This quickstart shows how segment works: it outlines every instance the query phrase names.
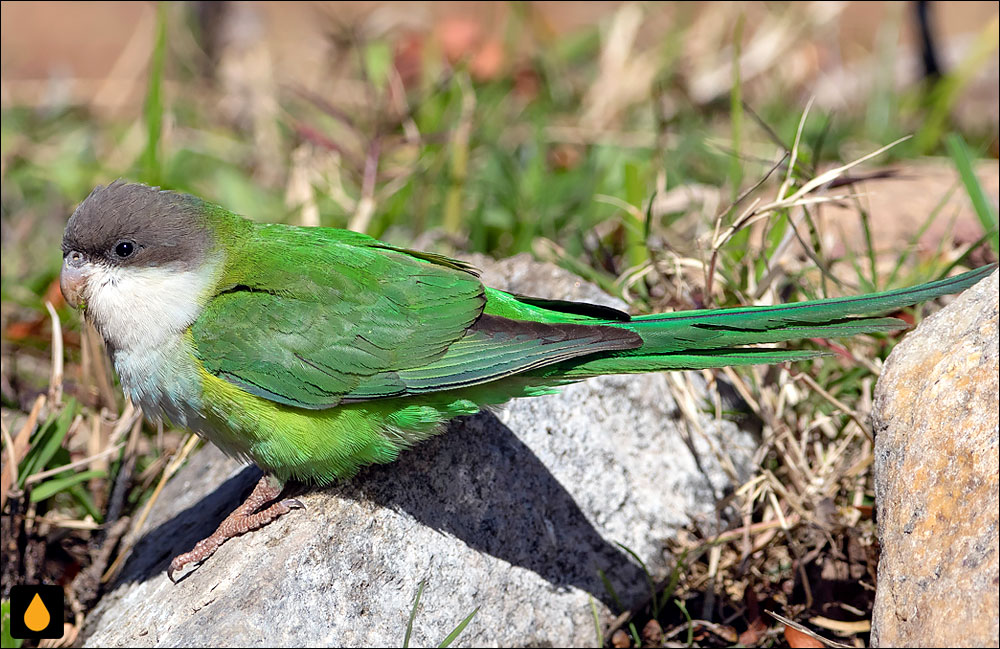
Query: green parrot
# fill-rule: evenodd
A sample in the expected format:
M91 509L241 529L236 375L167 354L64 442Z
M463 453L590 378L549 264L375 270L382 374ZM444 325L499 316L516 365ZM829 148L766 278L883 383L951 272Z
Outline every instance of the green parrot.
M690 311L634 317L608 307L523 296L485 287L472 266L443 256L396 247L353 231L254 223L197 197L119 181L95 189L77 208L65 229L60 284L68 304L80 307L104 340L126 395L146 412L195 431L231 455L257 464L266 473L249 497L207 538L172 561L168 575L202 563L227 539L259 527L301 505L295 499L280 499L285 481L294 480L321 485L352 476L365 464L393 462L402 450L443 430L446 421L514 398L552 393L562 385L600 375L785 362L813 358L822 352L749 346L804 338L839 337L904 328L906 323L885 315L899 308L966 288L991 272L992 266L916 287L862 296L772 306Z

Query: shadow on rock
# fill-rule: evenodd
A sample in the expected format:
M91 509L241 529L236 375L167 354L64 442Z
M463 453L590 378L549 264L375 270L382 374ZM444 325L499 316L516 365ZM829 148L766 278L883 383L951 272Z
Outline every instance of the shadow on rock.
M589 593L613 609L635 602L615 602L604 586L598 571L603 571L618 595L633 593L646 582L644 573L622 549L602 537L578 506L572 495L518 437L492 414L485 412L452 422L448 433L427 441L402 455L396 463L365 468L356 478L324 490L360 502L368 501L406 513L427 526L457 538L472 548L535 573L556 587L575 587ZM208 534L247 496L262 473L250 466L191 507L146 534L136 547L122 577L122 581L144 581L166 570L172 557L190 549L196 542Z

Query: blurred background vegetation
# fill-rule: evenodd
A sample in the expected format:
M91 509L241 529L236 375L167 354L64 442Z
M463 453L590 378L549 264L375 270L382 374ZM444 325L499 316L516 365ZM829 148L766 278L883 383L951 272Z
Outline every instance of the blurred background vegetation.
M499 257L522 253L559 264L644 311L796 300L912 284L997 259L998 11L995 3L393 3L24 3L2 4L2 144L0 148L2 227L3 584L48 581L65 585L72 605L64 643L72 641L141 526L144 509L192 446L184 432L144 423L118 392L98 341L59 296L60 239L67 217L93 187L123 177L199 195L257 220L346 227L415 248ZM689 637L701 644L794 644L786 627L759 613L764 602L826 634L864 643L871 597L866 589L828 592L816 586L831 569L874 583L870 434L864 427L871 389L892 340L874 337L826 345L836 355L792 368L705 372L707 380L732 383L763 433L759 473L734 498L749 532L710 536L695 528L673 548L678 567L643 611L629 611L601 639L619 647ZM853 163L906 136L912 136L855 167ZM728 417L718 402L699 405ZM659 606L674 597L690 606ZM701 627L687 619L695 604Z

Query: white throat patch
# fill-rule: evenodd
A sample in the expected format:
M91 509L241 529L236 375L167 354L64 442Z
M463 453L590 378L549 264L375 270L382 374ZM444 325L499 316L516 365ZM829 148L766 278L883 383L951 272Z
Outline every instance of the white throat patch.
M112 267L94 264L88 275L85 307L87 316L114 350L139 351L143 349L154 349L172 340L185 331L199 315L210 287L214 282L216 264L205 264L196 271L183 270L171 265L141 268L133 267Z

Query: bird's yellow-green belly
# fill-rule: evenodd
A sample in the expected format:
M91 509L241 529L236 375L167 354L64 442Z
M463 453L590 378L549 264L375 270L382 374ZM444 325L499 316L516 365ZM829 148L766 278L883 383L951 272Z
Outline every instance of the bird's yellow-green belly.
M478 411L479 407L475 402L457 393L415 403L410 399L387 399L348 404L321 410L300 409L276 403L254 395L200 368L203 389L204 429L199 431L229 454L251 460L268 473L282 480L292 479L321 484L352 475L363 465L393 461L401 450L440 431L444 422L453 417Z

